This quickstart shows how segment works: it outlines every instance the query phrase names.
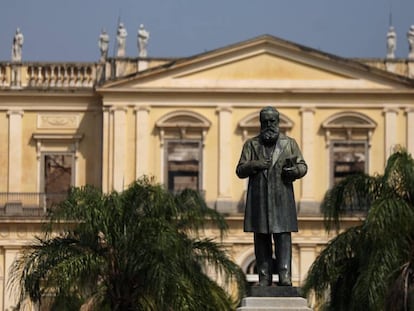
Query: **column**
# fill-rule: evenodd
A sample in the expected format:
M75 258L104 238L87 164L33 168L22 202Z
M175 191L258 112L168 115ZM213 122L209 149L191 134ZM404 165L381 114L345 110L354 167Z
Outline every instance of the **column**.
M126 113L127 109L124 107L114 107L113 110L113 164L112 168L113 176L113 190L119 191L123 191L127 181L125 181L126 153Z
M233 151L231 147L232 113L231 107L217 108L219 129L218 138L219 142L218 159L218 198L216 203L216 207L219 212L226 213L236 212L236 205L232 201L232 194L231 183L233 179L234 168L232 164L232 155Z
M384 140L385 148L385 161L388 161L387 160L392 153L394 145L397 140L397 120L398 110L394 108L386 108L384 109L385 119L385 142Z
M9 110L7 114L9 118L9 143L8 166L8 192L21 192L22 161L22 124L23 110Z
M314 122L315 124L314 117L315 111L313 107L307 107L301 109L302 121L301 135L302 139L301 144L301 150L304 158L308 166L308 170L307 174L301 180L301 196L299 204L299 210L301 213L312 214L319 214L319 203L315 199L314 194L315 174L315 170L314 141L316 136Z
M149 173L148 167L149 163L148 158L149 160L149 108L145 106L135 108L136 118L136 138L135 161L136 171L135 178L137 179L143 175L148 175Z
M414 108L408 108L406 109L407 121L407 134L406 132L407 138L407 144L406 142L407 147L407 151L413 156L414 156Z

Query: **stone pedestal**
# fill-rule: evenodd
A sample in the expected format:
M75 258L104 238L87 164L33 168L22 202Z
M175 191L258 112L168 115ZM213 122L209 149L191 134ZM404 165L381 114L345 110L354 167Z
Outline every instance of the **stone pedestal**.
M285 310L294 311L311 311L312 309L307 306L307 300L300 296L299 288L293 287L262 287L254 286L248 289L248 297L243 298L241 305L236 311L287 311Z
M286 286L252 286L248 288L247 295L249 297L301 297L299 288L298 287Z

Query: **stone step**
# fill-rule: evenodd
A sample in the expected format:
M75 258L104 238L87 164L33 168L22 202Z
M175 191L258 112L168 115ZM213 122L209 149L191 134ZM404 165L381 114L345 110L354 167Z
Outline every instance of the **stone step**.
M241 307L237 308L237 311L311 311L313 310L309 308L305 308L287 307Z
M282 310L291 311L311 311L312 309L307 306L307 299L300 297L247 297L243 299L241 305L236 311L284 311Z
M237 311L312 311L312 309L311 308L307 308L285 307L241 307L237 308Z

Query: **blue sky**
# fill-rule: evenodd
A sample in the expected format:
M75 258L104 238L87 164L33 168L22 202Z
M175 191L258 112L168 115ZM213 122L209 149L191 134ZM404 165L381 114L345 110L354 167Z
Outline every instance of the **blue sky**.
M138 27L142 22L151 35L148 46L148 57L172 57L189 56L211 50L266 34L273 35L290 41L344 57L384 57L386 53L385 43L389 22L389 13L392 12L392 21L397 33L397 58L407 58L408 46L406 35L410 25L414 24L414 0L236 0L211 0L207 1L195 0L0 0L0 61L10 61L12 39L17 27L20 27L25 39L23 50L23 61L95 61L99 59L98 39L101 29L105 28L111 37L110 56L114 53L115 33L119 17L128 31L127 46L127 56L134 57L138 55L136 35Z

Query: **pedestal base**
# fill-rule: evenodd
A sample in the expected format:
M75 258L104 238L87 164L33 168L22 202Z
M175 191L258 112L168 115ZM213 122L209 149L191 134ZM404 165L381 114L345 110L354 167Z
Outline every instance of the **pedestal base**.
M252 286L250 287L249 287L247 292L247 296L252 297L301 297L299 288L298 287L286 286Z
M307 306L307 300L300 296L300 292L298 288L288 286L284 287L268 286L263 287L257 286L249 287L248 297L243 298L241 305L236 311L287 311L285 310L294 311L312 311L312 309Z

